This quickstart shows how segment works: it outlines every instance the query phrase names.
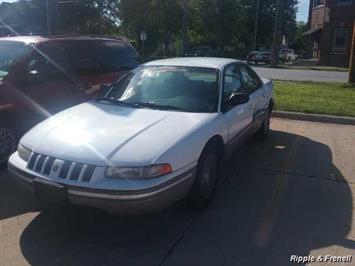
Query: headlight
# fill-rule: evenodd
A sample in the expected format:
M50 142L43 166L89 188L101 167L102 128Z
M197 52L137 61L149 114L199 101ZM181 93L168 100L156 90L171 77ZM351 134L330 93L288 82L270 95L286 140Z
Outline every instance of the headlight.
M17 149L19 157L25 161L28 161L29 157L31 153L31 151L23 146L24 145L19 144Z
M108 178L117 179L146 179L153 178L161 176L166 175L172 172L172 167L168 164L160 164L158 165L154 165L142 167L108 167L106 171L106 175Z

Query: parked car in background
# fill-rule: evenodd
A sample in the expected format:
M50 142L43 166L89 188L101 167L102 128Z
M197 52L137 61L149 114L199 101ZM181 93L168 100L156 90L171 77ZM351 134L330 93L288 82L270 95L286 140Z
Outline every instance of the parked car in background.
M261 52L258 51L252 51L248 53L247 56L247 61L248 63L252 63L255 58L255 56L259 53Z
M51 36L46 37L36 36L20 36L0 38L0 163L0 167L6 165L8 156L15 150L19 138L29 129L39 122L60 111L93 98L97 95L101 84L111 83L126 72L133 69L140 64L139 55L131 45L122 39L94 36Z
M281 49L279 54L279 58L281 62L287 62L296 61L298 59L298 55L296 54L295 53L293 49Z
M274 105L272 81L261 79L247 64L233 59L213 58L178 58L154 61L139 67L115 82L103 98L88 102L68 109L41 123L27 133L21 140L17 151L9 159L9 169L17 180L28 186L42 201L60 203L68 201L73 204L95 207L116 213L138 213L149 212L165 207L187 196L193 207L206 208L212 200L216 189L221 162L254 133L263 138L269 134L270 116Z
M198 47L194 47L184 56L197 57L214 57L217 55L217 51L211 47L209 46L196 46Z
M252 63L256 64L261 63L270 64L272 56L271 52L251 51L247 56L247 61L248 63Z

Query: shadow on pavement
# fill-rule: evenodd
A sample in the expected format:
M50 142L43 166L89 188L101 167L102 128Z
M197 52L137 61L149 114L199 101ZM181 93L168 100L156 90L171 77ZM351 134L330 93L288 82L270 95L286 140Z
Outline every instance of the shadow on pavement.
M21 188L10 176L6 171L2 171L0 175L0 221L4 219L9 218L20 215L25 213L34 211L38 211L38 202L31 193Z
M160 213L142 217L121 218L110 216L97 210L74 208L39 214L22 233L20 245L24 256L31 265L158 265L162 263L166 265L289 265L290 254L301 255L308 255L311 251L333 245L345 246L350 249L355 249L354 241L346 240L351 228L352 216L352 194L349 186L340 172L333 164L331 151L327 146L304 137L283 132L273 131L269 139L263 142L252 141L240 150L225 165L225 179L213 204L208 210L202 213L196 213L186 210L183 202Z

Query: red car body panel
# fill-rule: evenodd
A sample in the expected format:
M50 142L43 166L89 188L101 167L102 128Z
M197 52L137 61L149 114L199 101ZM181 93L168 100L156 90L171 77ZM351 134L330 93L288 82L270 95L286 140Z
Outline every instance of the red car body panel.
M12 37L0 38L0 42L5 41L19 42L24 44L31 45L30 52L26 53L21 59L17 61L10 71L0 83L0 127L8 127L18 132L19 137L25 132L37 123L51 115L74 105L93 99L98 95L101 84L108 84L113 82L128 71L139 65L139 55L131 45L123 40L103 37L78 36L74 37L57 37L47 38L35 36L22 36L18 37ZM124 47L121 49L128 49L119 55L115 53L115 65L120 64L119 59L120 56L124 57L122 65L122 69L110 69L103 67L98 63L89 55L85 55L84 61L77 60L79 65L83 66L85 71L90 70L87 74L68 72L48 56L41 47L61 45L66 43L74 44L85 49L85 45L100 45L101 52L111 51L110 46ZM32 65L43 63L39 69L50 74L58 75L47 79L40 79L41 71L37 72L35 67L31 70ZM98 71L86 67L94 61ZM67 62L72 59L73 55L65 55ZM55 54L63 51L59 49L51 49ZM127 66L128 54L131 56L129 66ZM63 56L58 56L60 62ZM70 65L70 69L74 69L73 65ZM106 44L108 44L108 48L104 49ZM91 61L87 64L85 60ZM30 77L29 80L23 76ZM96 54L96 59L100 59ZM93 54L97 51L93 50ZM110 59L110 56L105 56Z

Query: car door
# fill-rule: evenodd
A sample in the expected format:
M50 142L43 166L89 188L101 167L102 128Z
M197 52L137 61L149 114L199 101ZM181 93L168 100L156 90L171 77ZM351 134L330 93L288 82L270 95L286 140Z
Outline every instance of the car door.
M251 102L246 103L235 106L228 105L228 101L234 93L248 93L244 87L241 79L241 75L237 67L237 64L232 64L227 66L224 70L223 77L223 84L222 101L221 106L228 124L229 132L229 139L231 143L237 144L239 138L237 137L243 135L242 133L251 125L253 120L253 116Z
M267 108L266 93L263 86L263 83L256 73L248 66L245 64L241 63L237 65L241 75L241 79L244 87L247 91L249 95L250 99L251 109L253 116L254 127L259 127L262 122L263 116Z

